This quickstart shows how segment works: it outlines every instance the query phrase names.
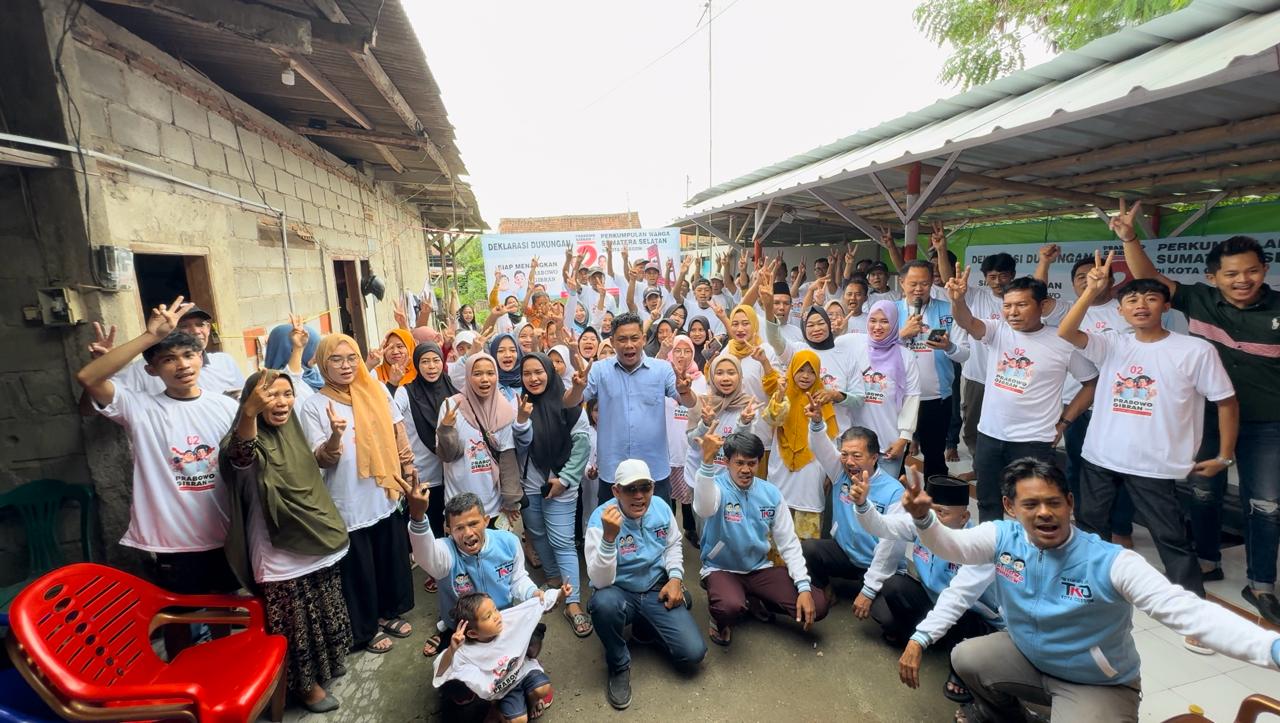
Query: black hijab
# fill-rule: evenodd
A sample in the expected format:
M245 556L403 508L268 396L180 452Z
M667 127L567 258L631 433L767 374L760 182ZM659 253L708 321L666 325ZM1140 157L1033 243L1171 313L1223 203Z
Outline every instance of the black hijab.
M819 306L813 305L805 312L804 319L806 329L802 331L806 342L813 350L828 350L834 347L835 339L830 318L826 311ZM827 338L820 342L813 342L808 340L807 333L807 322L813 315L818 315L822 320L826 327L827 331Z
M416 430L424 445L434 454L436 450L436 433L439 411L444 401L458 392L450 380L446 365L442 370L441 376L434 382L428 382L419 371L414 380L407 385L407 390L411 404L410 409ZM414 370L420 369L421 358L428 352L434 352L440 357L443 366L444 355L439 345L433 342L422 342L415 347L413 355Z
M707 355L704 351L707 345L713 338L713 334L708 320L705 316L699 315L689 320L687 327L691 331L693 323L699 323L704 330L705 334L704 342L700 343L694 343L694 360L699 368L703 368L707 361Z
M530 459L545 476L559 472L570 456L573 445L571 433L582 412L581 407L566 408L563 403L564 387L561 379L549 357L543 353L537 352L525 356L521 363L521 371L525 362L531 358L541 364L547 375L546 386L541 394L525 393L533 406L531 418L533 429L533 437L530 449Z
M680 332L673 319L663 318L651 325L647 333L647 340L644 350L647 355L651 357L656 357L661 347L657 332L660 325L666 324L671 329L673 337Z

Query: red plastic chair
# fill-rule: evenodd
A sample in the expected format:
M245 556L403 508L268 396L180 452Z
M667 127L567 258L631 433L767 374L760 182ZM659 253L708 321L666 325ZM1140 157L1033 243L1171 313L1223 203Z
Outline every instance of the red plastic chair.
M18 670L51 708L70 720L114 721L156 719L212 722L253 721L271 703L271 721L281 721L284 702L286 638L265 633L263 607L257 599L220 595L175 595L120 570L83 562L55 569L30 584L15 598L10 608L9 654ZM246 626L245 630L185 649L167 663L153 651L150 634L161 625L195 622ZM196 612L169 612L166 608L205 608Z

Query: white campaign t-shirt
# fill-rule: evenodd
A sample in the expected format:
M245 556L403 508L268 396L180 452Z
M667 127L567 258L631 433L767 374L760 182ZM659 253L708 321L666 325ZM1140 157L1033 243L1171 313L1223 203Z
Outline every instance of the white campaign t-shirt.
M846 317L846 328L845 335L856 334L866 335L867 331L868 314L862 313L858 315Z
M1160 341L1143 343L1131 334L1089 332L1084 355L1099 367L1100 377L1094 397L1093 411L1081 456L1092 463L1112 471L1160 479L1181 479L1191 471L1203 432L1204 399L1216 402L1234 396L1235 390L1213 346L1203 339L1171 333Z
M223 547L228 529L227 490L218 466L221 440L230 429L238 409L237 402L223 395L204 390L198 398L181 400L116 384L114 398L107 406L95 406L102 415L124 427L130 439L134 460L129 526L119 543L149 552L168 553L205 551Z
M455 416L455 425L463 453L458 459L452 462L443 463L444 473L445 500L464 492L474 492L481 500L486 516L495 517L501 510L498 461L490 451L480 431L469 423L460 410ZM513 423L499 430L489 430L499 451L515 449ZM442 404L437 422L448 412Z
M687 329L689 321L698 316L705 317L712 334L718 336L725 333L726 329L710 304L716 300L714 296L706 309L700 308L691 291L686 297L683 306L686 311L686 318L685 329ZM721 307L727 312L731 311L733 307Z
M1074 346L1058 336L1056 328L1045 326L1033 333L1016 332L1003 320L985 320L986 333L980 342L990 353L985 392L978 431L990 437L1008 442L1052 442L1055 436L1055 426L1062 413L1061 403L1062 389L1068 373L1082 382L1095 378L1098 372L1091 363L1076 351Z
M914 353L901 345L897 346L903 361L903 366L906 376L906 380L896 380L891 377L888 369L877 369L870 361L869 346L865 343L852 348L855 373L861 377L865 398L864 403L853 410L851 424L869 428L876 432L883 452L888 451L889 447L901 437L898 421L902 406L895 403L895 387L900 384L904 387L903 402L910 396L919 396L920 392L918 364Z
M200 372L198 382L201 389L219 394L234 393L238 395L243 389L246 378L233 358L228 354L221 352L206 352L206 360ZM145 359L140 358L127 366L112 379L113 383L151 394L158 394L165 391L164 381L159 377L150 375L145 368L146 364Z
M389 499L385 490L379 487L372 478L358 478L354 414L351 406L333 400L322 394L316 394L303 403L300 417L310 446L314 451L329 438L331 431L327 410L331 403L336 414L346 420L348 424L343 436L341 457L333 467L322 470L325 482L349 532L371 526L390 515L397 507L397 503ZM384 383L378 385L386 397L393 425L403 420L400 410L394 405Z
M815 458L799 470L791 470L783 463L777 440L778 429L769 429L767 423L758 419L754 427L770 451L768 469L768 481L779 488L790 509L821 513L825 508L827 497L824 484L826 476Z
M443 484L443 472L442 465L439 459L425 444L419 435L411 410L411 399L409 395L407 386L399 386L393 396L395 405L399 410L404 421L406 435L415 458L415 467L420 480L427 482L430 487L434 488Z
M687 436L688 428L689 410L674 399L666 398L666 421L670 468L684 467L688 450L688 443Z
M1080 330L1088 333L1112 331L1124 334L1132 333L1132 328L1119 312L1119 308L1116 302L1112 301L1102 305L1091 305L1086 311L1084 319L1080 326ZM1063 388L1062 401L1064 406L1070 403L1082 387L1081 383L1069 375ZM1071 307L1064 300L1060 299L1057 307L1069 309ZM1057 317L1059 322L1066 313L1058 314L1055 308L1053 316ZM1052 326L1059 326L1056 321Z
M868 314L876 302L883 301L897 302L901 297L900 292L891 288L884 292L878 292L873 290L869 290L868 297L863 306L863 315Z
M337 563L347 554L348 546L344 545L341 550L327 555L315 555L301 554L278 548L271 544L259 494L259 485L255 482L246 486L250 513L248 528L248 537L252 567L255 581L259 583L279 582L295 579L329 567Z
M445 656L439 655L433 663L433 686L438 688L451 679L462 683L478 697L488 701L498 700L506 696L530 672L544 670L539 662L526 654L534 631L544 612L552 608L559 596L559 590L547 590L543 600L533 597L500 612L502 619L502 630L492 641L480 642L469 639L454 654L449 668L441 671L440 666Z
M718 415L712 432L723 439L738 431L753 431L753 426L740 426L741 415L744 410L736 409L722 412ZM686 429L687 449L687 455L685 459L685 466L686 472L698 469L702 464L702 453L700 443L697 439L690 437L698 428L692 430ZM719 468L727 468L727 459L722 449L717 452L713 464ZM764 408L757 405L757 420L760 412ZM690 413L701 414L696 410Z
M1001 321L1003 312L1003 300L991 293L988 286L969 288L965 296L967 305L974 319L986 322ZM985 344L972 338L957 325L954 341L959 344L966 340L970 345L970 357L962 366L961 374L962 378L978 382L986 382L988 367L988 350Z

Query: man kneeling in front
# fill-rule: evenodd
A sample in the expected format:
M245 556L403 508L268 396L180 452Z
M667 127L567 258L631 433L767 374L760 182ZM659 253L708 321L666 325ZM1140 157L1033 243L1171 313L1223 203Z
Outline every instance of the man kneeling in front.
M967 721L1023 720L1022 702L1050 706L1054 721L1137 721L1140 698L1139 658L1131 632L1134 606L1180 635L1198 638L1207 648L1263 667L1280 668L1280 634L1268 631L1170 582L1139 555L1071 525L1072 499L1065 477L1054 465L1028 457L1007 465L1002 474L1003 508L1013 520L988 521L970 529L952 529L939 522L930 497L918 484L907 489L901 503L915 520L921 542L939 557L964 565L995 564L995 596L1005 615L1008 630L968 640L953 649L952 666L976 699L956 719Z
M584 543L589 582L594 590L588 605L596 633L604 647L608 669L607 700L616 709L626 709L631 703L630 652L623 633L627 624L656 636L678 667L694 670L708 652L690 612L683 583L682 535L668 504L651 505L655 483L645 462L630 458L618 464L612 487L614 497L596 509L589 520Z

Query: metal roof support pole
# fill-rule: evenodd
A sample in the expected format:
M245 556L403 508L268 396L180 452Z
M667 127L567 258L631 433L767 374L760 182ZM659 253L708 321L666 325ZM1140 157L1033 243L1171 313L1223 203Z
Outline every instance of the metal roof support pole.
M807 191L813 196L851 225L857 228L865 234L868 239L879 239L880 233L876 226L839 202L837 198L827 190L814 188Z
M709 220L705 222L698 220L694 220L693 223L700 228L707 232L714 237L727 244L732 245L733 242L727 234L711 225Z
M1228 195L1228 191L1224 190L1219 192L1206 201L1174 230L1168 236L1168 238L1175 238L1179 236L1187 229L1196 222Z
M919 231L919 213L923 210L917 202L920 197L921 187L921 165L918 161L910 165L907 176L907 187L905 201L907 208L906 221L904 225L904 240L903 257L907 260L914 260L916 256L916 243ZM935 176L932 180L936 183L942 176ZM951 160L955 158L954 153Z
M1135 215L1135 224L1140 227L1146 240L1156 238L1154 230L1150 220L1145 214ZM1107 210L1095 205L1092 207L1095 213L1105 224L1109 225L1111 218Z
M873 172L869 175L873 183L885 199L890 208L903 224L907 224L908 219L905 213L876 173ZM878 235L873 235L872 238L878 238Z

